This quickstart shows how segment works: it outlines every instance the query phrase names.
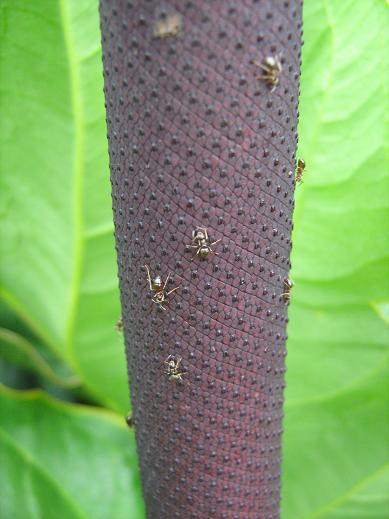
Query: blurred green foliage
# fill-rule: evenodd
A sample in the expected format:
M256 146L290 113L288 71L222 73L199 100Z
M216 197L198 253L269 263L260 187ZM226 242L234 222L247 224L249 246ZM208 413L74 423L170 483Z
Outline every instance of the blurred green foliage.
M51 510L60 510L55 517L141 519L144 515L132 433L127 430L122 417L129 409L123 342L114 325L120 314L110 197L97 0L0 0L1 32L0 61L1 230L0 347L2 379L7 385L0 390L0 484L3 491L1 519L53 517ZM389 466L388 462L389 226L388 92L389 10L384 1L305 0L304 40L299 153L308 163L303 185L297 188L292 279L295 284L290 312L283 476L283 519L388 519ZM31 385L40 391L21 391ZM71 402L94 403L96 408Z

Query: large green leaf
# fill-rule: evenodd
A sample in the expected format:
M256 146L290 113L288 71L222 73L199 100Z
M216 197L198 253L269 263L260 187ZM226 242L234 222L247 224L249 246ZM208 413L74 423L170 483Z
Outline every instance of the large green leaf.
M388 480L388 423L389 391L383 375L387 376L389 335L384 303L389 300L389 173L387 124L389 75L388 62L389 10L383 1L355 2L351 0L306 0L304 4L304 37L299 154L306 160L307 168L303 185L297 189L292 277L295 285L290 313L288 369L283 474L283 518L380 519L389 517L388 501L384 482Z
M109 517L117 519L140 519L144 517L139 477L136 460L134 433L129 431L121 416L83 406L65 404L48 397L40 392L20 392L8 390L0 386L0 455L1 517L5 519L53 519L105 519Z
M111 407L126 410L128 402L123 342L114 330L114 325L120 313L118 293L109 184L97 0L43 0L36 2L21 0L1 0L0 110L2 115L0 124L1 160L0 211L4 221L2 225L1 295L13 311L17 312L46 345L51 346L98 396Z

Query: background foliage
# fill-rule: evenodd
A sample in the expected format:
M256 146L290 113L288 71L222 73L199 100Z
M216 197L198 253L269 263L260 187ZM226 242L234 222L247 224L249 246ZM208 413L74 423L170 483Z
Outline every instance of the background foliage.
M113 327L120 314L107 158L97 0L0 0L1 32L0 61L1 223L1 291L0 350L3 385L0 390L1 519L54 517L89 519L106 518L140 519L144 517L133 435L122 420L129 407L122 338ZM383 519L389 517L388 423L389 323L389 174L388 103L389 9L383 0L365 1L305 0L303 64L299 154L307 161L307 174L297 193L292 277L295 283L290 313L283 476L283 519Z

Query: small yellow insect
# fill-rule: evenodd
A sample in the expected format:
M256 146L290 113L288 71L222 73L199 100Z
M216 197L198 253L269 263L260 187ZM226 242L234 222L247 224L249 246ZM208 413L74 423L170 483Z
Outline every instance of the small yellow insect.
M133 428L135 425L135 419L133 415L131 414L130 414L125 417L125 419L127 424L129 428Z
M161 309L166 310L164 303L168 302L167 296L178 289L179 286L172 289L169 292L165 293L165 289L170 276L170 272L168 275L164 283L160 275L158 275L154 278L151 278L149 267L146 265L144 265L147 271L147 275L150 289L150 291L154 293L152 297L152 301L158 305Z
M123 331L123 321L121 316L116 323L115 328L118 333L122 333Z
M182 360L182 358L180 357L176 357L172 355L169 355L165 361L166 366L167 365L166 369L166 373L170 381L173 381L177 383L183 381L182 376L186 374L183 372L179 372L179 367Z
M210 247L221 241L221 238L215 241L210 243L208 235L206 228L198 227L192 231L192 245L188 245L188 247L197 249L196 254L203 258L207 257L211 253L218 254Z
M287 304L289 304L291 297L291 291L293 286L293 282L289 278L285 278L283 284L284 291L281 295L283 299L283 301Z
M271 92L273 92L279 83L281 72L282 74L282 65L279 57L277 56L268 56L261 62L257 60L252 60L251 63L255 65L255 66L263 71L260 74L256 75L256 78L264 81L271 88Z
M306 165L304 160L302 159L298 159L296 171L295 181L298 183L301 183L302 181L303 172L304 172Z

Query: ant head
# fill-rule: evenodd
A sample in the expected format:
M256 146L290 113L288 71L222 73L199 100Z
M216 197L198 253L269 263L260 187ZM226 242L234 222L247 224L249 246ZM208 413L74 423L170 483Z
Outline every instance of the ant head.
M204 239L206 238L205 234L203 230L199 228L196 228L192 233L192 237L195 239Z

